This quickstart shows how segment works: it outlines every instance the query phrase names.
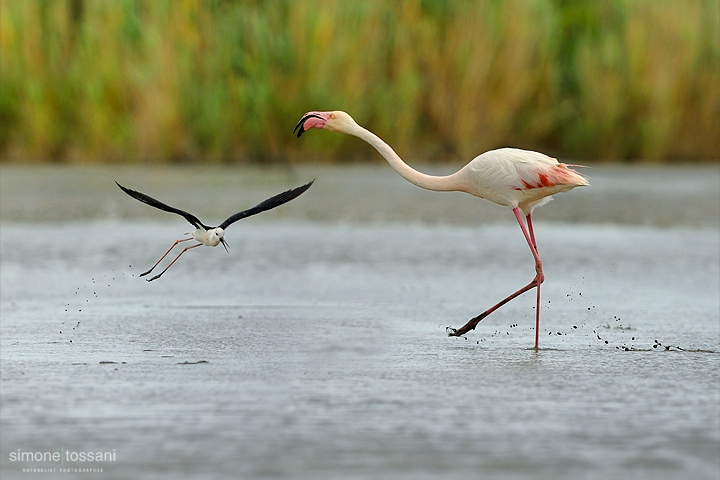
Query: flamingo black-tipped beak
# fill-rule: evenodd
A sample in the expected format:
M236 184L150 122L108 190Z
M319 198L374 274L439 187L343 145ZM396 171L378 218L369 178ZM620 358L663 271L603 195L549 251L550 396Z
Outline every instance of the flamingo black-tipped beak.
M227 253L229 253L228 246L229 246L225 240L225 239L221 237L220 239L219 239L225 249Z
M304 124L308 119L313 118L317 118L321 120L325 120L323 118L318 115L314 114L307 114L302 118L294 128L293 133L294 135L297 129L297 138L301 138L299 137L306 131L304 128Z

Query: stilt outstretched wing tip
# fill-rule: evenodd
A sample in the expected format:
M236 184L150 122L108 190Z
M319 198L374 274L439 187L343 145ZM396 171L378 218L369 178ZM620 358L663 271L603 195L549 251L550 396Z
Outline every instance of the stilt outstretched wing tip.
M254 207L241 212L236 213L224 221L219 227L225 229L233 223L244 218L275 208L295 199L309 189L316 179L314 179L306 184L280 193L267 199Z

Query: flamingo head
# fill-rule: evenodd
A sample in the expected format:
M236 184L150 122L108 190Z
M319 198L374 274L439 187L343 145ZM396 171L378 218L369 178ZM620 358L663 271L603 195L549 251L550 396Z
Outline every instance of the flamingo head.
M307 129L316 128L343 133L350 133L353 127L357 125L350 115L342 111L333 111L329 112L309 112L305 114L294 128L293 133L297 132L298 139Z

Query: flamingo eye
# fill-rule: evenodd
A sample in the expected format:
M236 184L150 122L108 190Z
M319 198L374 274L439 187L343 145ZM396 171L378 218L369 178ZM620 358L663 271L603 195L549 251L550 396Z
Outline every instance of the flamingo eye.
M330 118L333 119L335 118L335 115L334 114L330 114Z

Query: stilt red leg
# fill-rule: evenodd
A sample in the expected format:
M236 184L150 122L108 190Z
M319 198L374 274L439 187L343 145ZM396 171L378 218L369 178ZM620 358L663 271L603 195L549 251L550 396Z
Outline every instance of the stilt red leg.
M198 244L187 247L185 247L175 259L159 274L155 276L148 280L147 281L149 282L154 280L162 276L180 257L180 256L188 250L197 247L204 245L202 243L198 243Z
M178 243L186 241L191 240L194 238L192 237L188 238L182 239L176 241L170 248L153 266L152 268L147 271L139 275L141 277L145 276L152 272L157 265L163 260Z
M524 235L535 260L536 276L534 280L527 285L476 317L472 319L465 325L458 329L449 329L449 336L460 336L475 328L480 321L499 308L523 293L535 287L538 287L538 292L536 312L536 329L535 348L538 348L539 332L539 289L540 285L544 280L544 276L542 270L542 263L539 257L534 237L530 215L527 216L528 220L529 232L526 227L519 209L516 206L513 211Z

